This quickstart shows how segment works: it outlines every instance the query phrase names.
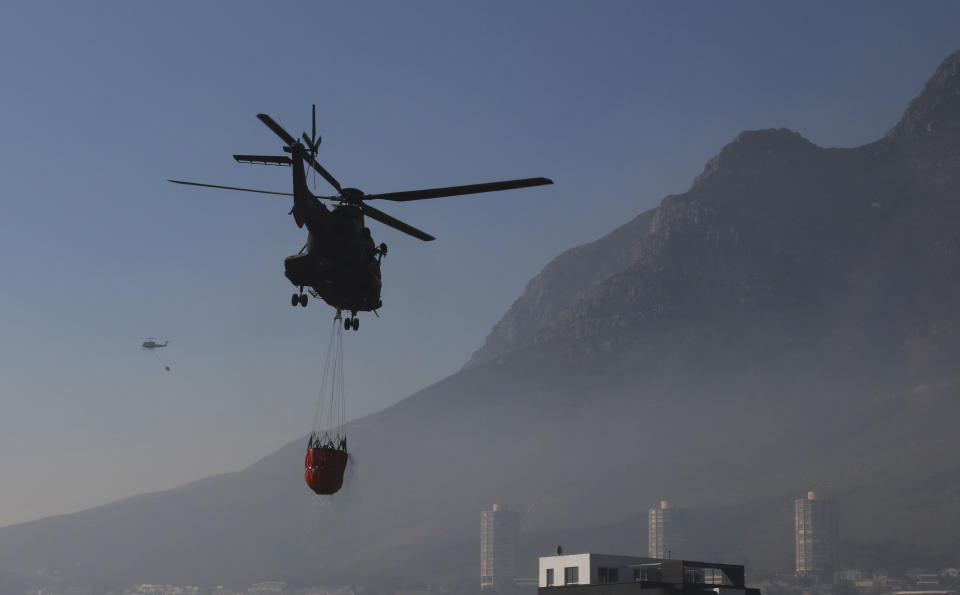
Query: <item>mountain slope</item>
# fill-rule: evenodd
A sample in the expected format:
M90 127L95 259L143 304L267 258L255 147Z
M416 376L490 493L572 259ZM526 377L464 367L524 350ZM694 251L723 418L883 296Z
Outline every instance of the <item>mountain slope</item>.
M600 240L568 250L547 265L543 272L529 282L524 294L516 300L468 363L466 368L506 353L540 330L551 321L564 309L581 297L585 291L594 285L627 268L637 257L637 240L648 235L654 211L647 211Z

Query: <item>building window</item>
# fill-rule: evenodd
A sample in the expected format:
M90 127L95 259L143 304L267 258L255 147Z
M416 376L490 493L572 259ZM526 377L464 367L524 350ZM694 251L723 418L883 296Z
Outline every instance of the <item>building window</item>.
M661 582L662 580L660 565L646 565L642 566L638 569L634 569L634 582Z
M579 580L578 573L579 575L579 567L564 567L564 585L578 584Z
M704 583L711 585L723 585L723 575L721 570L717 568L705 568L704 571Z
M554 569L551 568L546 570L546 586L553 586L554 584Z
M688 584L704 584L704 570L701 568L690 568L684 567L684 582Z
M598 571L599 584L618 583L618 569L614 568L600 567Z

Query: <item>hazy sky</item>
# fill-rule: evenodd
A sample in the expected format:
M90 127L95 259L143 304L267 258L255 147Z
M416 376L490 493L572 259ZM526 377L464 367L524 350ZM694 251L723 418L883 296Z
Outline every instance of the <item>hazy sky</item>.
M706 160L743 129L787 126L823 146L854 146L876 139L891 127L940 61L959 46L959 3L639 2L433 2L3 3L0 13L0 171L3 187L0 209L0 525L71 511L244 466L309 430L333 310L318 302L292 310L281 261L305 241L288 214L289 199L173 186L167 177L290 191L289 169L235 164L232 152L277 153L278 139L253 116L269 112L294 134L309 128L310 103L317 103L321 161L345 185L380 192L537 176L554 178L551 187L379 207L439 238L426 244L372 222L374 239L388 243L381 318L362 316L362 330L346 337L346 388L350 418L376 411L459 369L531 277L565 248L598 238L669 194L685 191ZM169 336L169 374L129 336Z

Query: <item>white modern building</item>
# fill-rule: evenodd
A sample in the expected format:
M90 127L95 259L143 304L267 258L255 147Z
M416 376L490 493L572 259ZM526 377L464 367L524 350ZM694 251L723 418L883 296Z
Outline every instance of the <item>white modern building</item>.
M539 587L617 583L634 581L634 569L642 564L659 562L659 560L641 557L587 553L539 557Z
M587 553L547 556L539 558L539 595L545 595L557 587L570 595L630 595L635 594L656 595L760 595L759 590L746 587L744 566L736 565L690 561L675 559L664 560L644 557Z

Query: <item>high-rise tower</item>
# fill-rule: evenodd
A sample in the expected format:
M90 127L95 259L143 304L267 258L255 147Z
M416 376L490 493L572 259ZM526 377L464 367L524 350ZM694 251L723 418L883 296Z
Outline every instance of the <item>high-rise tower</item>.
M837 506L835 501L817 498L815 492L809 491L806 497L794 500L795 524L795 571L798 576L813 577L824 579L831 578L837 563L837 547L839 530Z
M648 557L662 559L689 556L686 511L672 506L664 499L658 506L648 510L648 525L649 529L648 552Z
M515 577L516 559L516 544L518 528L518 516L516 512L508 510L500 505L494 504L491 510L483 510L481 516L481 589L511 586Z

